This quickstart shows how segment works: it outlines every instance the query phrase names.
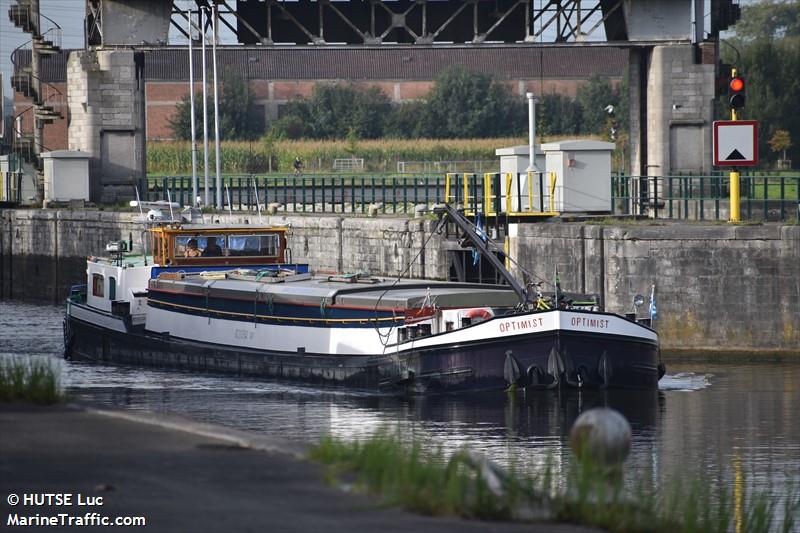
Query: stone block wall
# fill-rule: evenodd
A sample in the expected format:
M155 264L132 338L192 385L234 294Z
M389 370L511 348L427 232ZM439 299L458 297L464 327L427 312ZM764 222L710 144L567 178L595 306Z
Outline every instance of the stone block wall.
M67 294L71 285L85 282L85 260L88 255L103 253L107 242L133 237L134 243L140 242L142 227L139 213L97 211L45 210L0 210L0 297L60 303ZM296 262L309 263L315 270L335 272L368 272L374 275L393 277L403 272L408 261L416 259L408 275L444 279L447 274L445 254L437 242L443 237L431 234L436 221L419 219L345 218L337 216L266 216L261 219L264 224L287 225L291 259ZM259 224L258 215L234 215L207 216L206 223L217 222L224 224ZM430 240L423 251L420 246Z
M634 294L649 296L651 284L655 284L659 314L657 326L665 350L770 351L800 353L800 226L773 224L749 226L665 224L657 225L599 225L556 222L518 225L509 250L517 263L546 283L544 291L550 291L557 267L563 290L599 294L608 312L630 312ZM72 284L85 282L85 257L103 251L107 242L132 237L138 242L141 229L139 214L95 211L0 210L0 297L60 303ZM444 279L448 276L447 241L435 232L435 220L421 219L294 215L263 217L264 223L289 225L288 237L293 261L308 263L317 271L350 272L368 271L375 276L396 277L412 262L406 276ZM259 224L257 215L214 216L218 222ZM647 302L639 312L647 315Z
M72 51L67 62L68 104L71 119L69 127L69 149L84 151L91 155L89 164L91 199L96 202L111 203L135 197L135 187L141 187L145 173L144 86L135 52L130 50Z
M711 131L713 119L713 105L715 85L715 64L695 63L695 49L691 44L683 45L657 46L653 48L647 75L647 130L648 134L647 175L665 176L680 172L702 174L711 170Z
M512 243L512 253L522 265L548 282L552 282L557 265L563 289L600 294L607 310L620 313L632 311L632 297L638 293L649 299L651 285L655 283L659 317L657 324L664 348L675 350L774 350L800 353L800 227L771 224L756 226L735 226L668 224L656 226L599 226L547 223L520 226L517 239ZM639 313L647 315L647 301Z

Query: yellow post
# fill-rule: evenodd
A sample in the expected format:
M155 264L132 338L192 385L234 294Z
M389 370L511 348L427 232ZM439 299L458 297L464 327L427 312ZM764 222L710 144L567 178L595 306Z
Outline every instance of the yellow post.
M463 175L463 194L465 214L469 212L470 203L469 200L469 185L467 177L469 175L465 172Z
M506 213L510 214L514 211L513 207L512 190L512 185L513 173L505 173L505 181Z
M550 180L549 187L550 191L549 206L549 211L554 214L555 211L555 196L554 196L556 185L556 176L555 172L550 172L549 175Z
M452 173L446 173L445 190L444 199L445 203L450 203L450 191L451 179Z
M736 170L732 170L729 175L730 181L729 201L730 205L730 222L736 223L740 221L740 173ZM732 108L731 111L731 121L737 121L738 119L736 109ZM731 68L731 76L734 77L737 75L737 68Z
M483 210L486 216L490 216L492 213L491 207L492 187L492 181L493 173L484 173L484 182L483 187L484 193L483 206Z
M740 173L735 170L730 172L730 222L740 222Z

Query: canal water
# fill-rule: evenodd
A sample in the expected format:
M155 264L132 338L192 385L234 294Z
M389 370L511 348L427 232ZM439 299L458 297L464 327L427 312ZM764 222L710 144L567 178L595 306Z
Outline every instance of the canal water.
M0 301L0 357L46 357L58 362L61 380L68 393L80 400L124 409L162 412L277 437L313 442L324 434L349 439L365 437L381 429L413 436L428 445L453 451L467 445L500 463L535 473L549 464L557 473L569 467L568 432L579 413L597 405L616 408L629 419L633 429L633 446L625 468L627 478L652 480L655 484L671 478L702 478L712 485L762 492L781 498L800 485L800 359L723 362L724 357L670 364L657 392L590 391L565 393L540 391L508 397L505 393L401 399L257 380L68 362L62 360L62 307Z

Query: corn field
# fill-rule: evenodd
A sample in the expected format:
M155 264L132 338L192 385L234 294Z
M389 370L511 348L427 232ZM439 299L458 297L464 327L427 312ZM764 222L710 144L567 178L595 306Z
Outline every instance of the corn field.
M494 151L498 148L524 144L528 141L522 138L462 139L443 140L435 139L400 140L388 139L350 141L296 140L272 140L266 138L259 141L229 141L221 143L221 168L223 173L242 174L273 172L291 173L293 159L299 156L308 171L330 172L334 159L352 157L363 158L365 171L393 172L398 161L464 161L497 159ZM171 175L191 173L191 146L190 142L170 141L149 141L147 148L147 166L149 174ZM202 143L198 143L197 157L198 172L202 172L203 164ZM215 168L214 147L210 143L209 156L209 168L212 173ZM268 153L272 155L271 167Z

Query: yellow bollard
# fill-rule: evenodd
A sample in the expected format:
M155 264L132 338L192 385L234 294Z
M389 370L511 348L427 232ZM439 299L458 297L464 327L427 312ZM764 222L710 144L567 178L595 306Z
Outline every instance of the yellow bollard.
M740 222L740 173L737 171L730 171L730 222L735 223Z

